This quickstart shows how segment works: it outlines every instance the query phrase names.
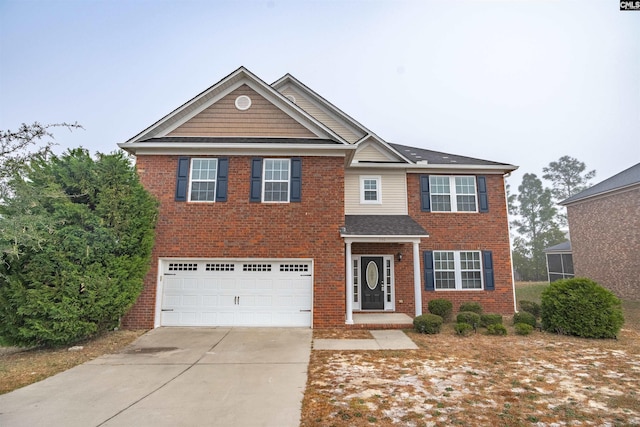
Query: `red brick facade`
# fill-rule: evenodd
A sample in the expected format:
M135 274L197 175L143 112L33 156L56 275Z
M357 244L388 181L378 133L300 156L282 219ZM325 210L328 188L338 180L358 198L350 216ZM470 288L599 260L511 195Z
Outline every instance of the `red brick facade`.
M328 327L343 326L345 318L345 249L339 230L344 223L344 157L302 157L302 201L298 203L249 203L251 156L229 157L228 197L226 202L206 203L175 202L175 193L178 156L152 155L138 155L137 168L143 185L161 201L151 268L145 279L143 292L135 305L124 320L124 326L132 328L153 328L158 272L158 259L163 257L294 258L312 258L314 262L314 327Z
M489 213L442 213L421 211L419 174L407 174L407 184L409 215L415 220L429 233L429 237L423 238L420 247L421 258L423 251L440 250L456 250L491 251L493 259L495 290L491 291L424 291L424 277L422 277L423 289L422 299L423 311L427 312L428 302L433 299L442 298L453 301L455 313L461 303L472 301L480 302L485 312L508 314L514 314L514 304L509 233L503 175L486 175ZM421 264L421 273L425 266ZM401 278L401 284L406 281Z
M574 267L576 277L587 277L609 289L622 298L640 301L640 281L638 255L640 251L640 188L614 193L604 196L594 197L567 206Z

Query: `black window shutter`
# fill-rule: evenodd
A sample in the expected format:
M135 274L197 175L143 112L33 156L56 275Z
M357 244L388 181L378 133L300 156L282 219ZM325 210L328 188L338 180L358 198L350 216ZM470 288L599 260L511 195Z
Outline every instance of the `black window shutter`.
M262 158L253 158L251 161L251 172L250 195L250 202L261 202L262 184Z
M175 201L187 201L189 174L190 157L180 157L178 160L177 177L176 186Z
M489 211L487 191L486 180L486 176L477 176L478 197L479 203L479 212L485 213Z
M216 182L216 202L227 202L228 180L229 158L218 158L218 166Z
M423 256L424 260L425 280L425 290L430 291L435 291L434 263L433 260L433 251L424 251Z
M494 274L492 258L492 251L482 251L485 290L491 291L495 290Z
M301 202L301 177L302 173L301 168L301 158L291 158L291 181L290 186L291 190L290 195L290 202Z
M429 175L420 175L420 190L421 206L421 210L425 212L430 212L430 203L429 180Z

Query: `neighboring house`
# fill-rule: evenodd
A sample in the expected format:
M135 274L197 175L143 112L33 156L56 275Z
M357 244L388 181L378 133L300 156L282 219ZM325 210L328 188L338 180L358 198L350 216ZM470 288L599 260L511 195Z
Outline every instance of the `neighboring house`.
M516 166L388 143L288 74L270 85L241 67L120 146L134 155L143 185L161 201L152 263L140 298L124 320L125 326L147 328L165 325L342 327L353 324L360 313L403 313L410 324L413 316L426 312L429 299L448 298L457 308L461 302L478 301L487 312L514 313L514 297L504 179Z
M599 183L561 202L567 209L574 268L576 276L587 277L608 288L621 297L634 300L640 300L640 270L638 256L640 252L640 162L614 176Z
M573 278L574 276L574 272L571 247L571 241L566 241L559 244L545 249L548 277L549 282L553 282L557 280Z

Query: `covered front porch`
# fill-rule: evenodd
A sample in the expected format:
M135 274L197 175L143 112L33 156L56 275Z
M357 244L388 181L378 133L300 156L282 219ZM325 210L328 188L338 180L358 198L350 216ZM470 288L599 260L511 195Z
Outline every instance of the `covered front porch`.
M345 242L346 288L346 302L345 325L354 328L403 328L412 326L412 317L422 314L422 288L419 247L422 238L428 237L428 233L408 215L346 215L345 226L340 232Z

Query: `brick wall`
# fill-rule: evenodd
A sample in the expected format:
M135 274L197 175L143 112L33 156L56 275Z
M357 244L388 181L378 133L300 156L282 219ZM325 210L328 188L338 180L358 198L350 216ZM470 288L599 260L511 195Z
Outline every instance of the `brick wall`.
M208 203L174 202L178 156L150 156L142 155L137 157L137 168L143 185L160 200L160 208L151 268L145 279L143 292L124 320L123 325L130 328L153 328L158 271L158 258L166 257L295 258L314 258L314 327L344 326L345 312L345 292L344 243L339 234L339 227L344 225L344 159L340 157L302 157L302 202L277 204L249 203L251 156L229 157L228 198L226 202Z
M640 301L640 264L638 260L640 252L640 188L587 200L567 207L574 266L576 277L587 277L606 287L622 298Z
M444 298L452 301L456 312L461 303L471 301L480 302L485 312L501 313L506 315L514 313L514 305L510 245L503 175L486 175L489 209L488 213L439 213L421 212L419 174L407 174L407 188L409 200L409 213L429 234L429 238L423 238L420 247L421 259L423 251L432 250L491 250L493 255L495 291L425 291L423 277L423 311L427 313L427 304L431 299ZM424 267L421 260L421 272L424 272Z

